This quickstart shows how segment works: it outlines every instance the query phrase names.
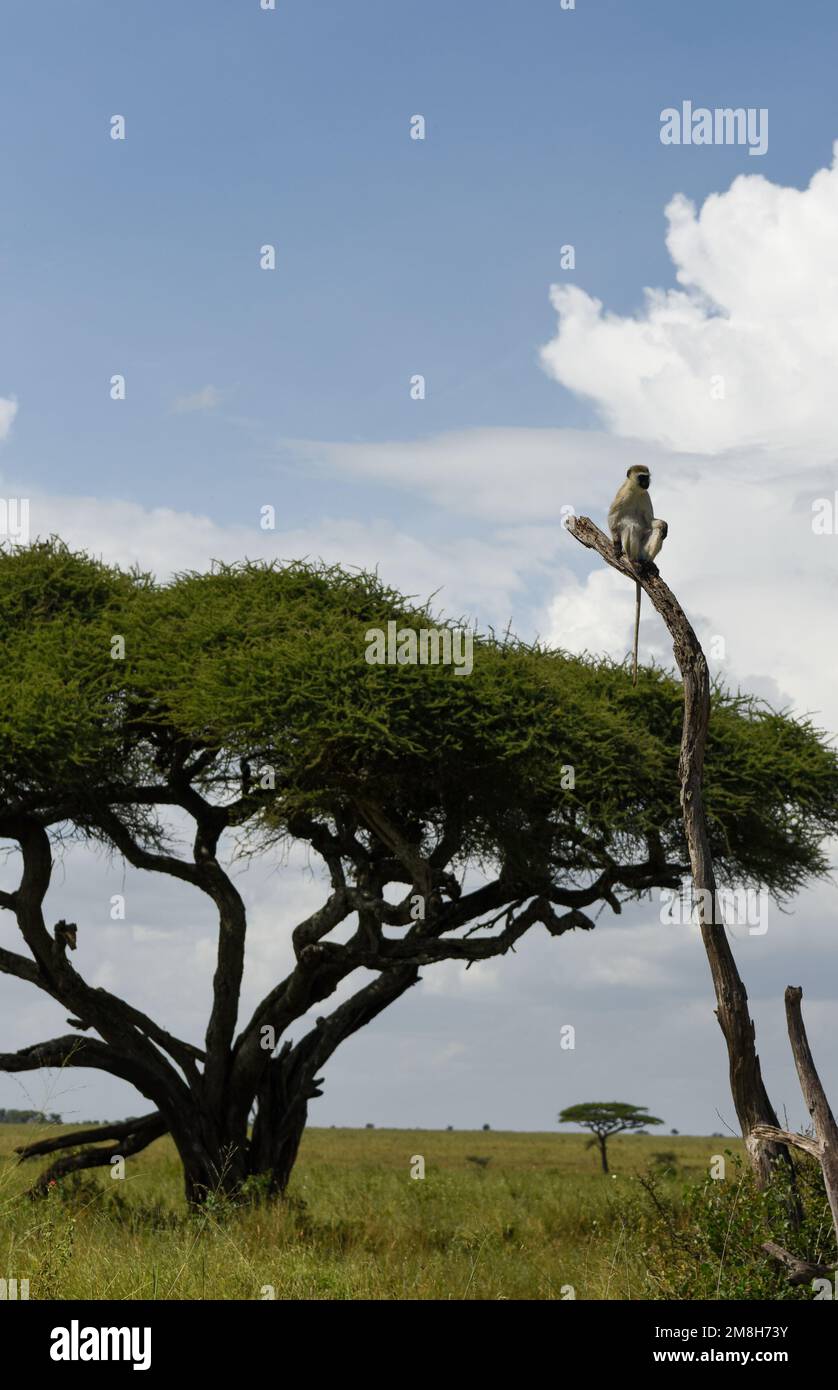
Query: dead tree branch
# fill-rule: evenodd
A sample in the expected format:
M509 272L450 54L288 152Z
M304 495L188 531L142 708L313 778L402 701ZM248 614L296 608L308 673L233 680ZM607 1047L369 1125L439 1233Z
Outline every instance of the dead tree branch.
M815 1137L782 1131L785 1141L802 1149L818 1159L820 1163L836 1236L838 1241L838 1128L815 1066L802 1017L802 988L789 986L785 990L785 1006L789 1038L802 1092L815 1129ZM795 1284L833 1273L835 1266L827 1267L800 1261L771 1241L761 1247L765 1252L785 1265L792 1271L790 1282Z
M639 582L671 634L675 659L682 676L684 695L684 715L679 763L682 813L694 887L699 901L701 933L709 963L717 1002L716 1014L727 1044L731 1092L751 1162L760 1184L767 1182L772 1161L782 1156L790 1161L786 1147L755 1135L757 1124L779 1129L778 1121L765 1088L755 1044L755 1029L748 1010L747 993L733 957L718 902L716 883L703 803L702 776L710 711L710 683L706 659L696 634L674 595L658 574L641 578ZM633 582L639 578L628 561L617 557L607 536L587 517L569 517L566 529L583 545L596 551L604 561Z

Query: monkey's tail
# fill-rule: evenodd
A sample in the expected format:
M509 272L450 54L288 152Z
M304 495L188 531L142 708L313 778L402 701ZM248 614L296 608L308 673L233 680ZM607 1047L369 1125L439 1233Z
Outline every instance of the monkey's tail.
M633 662L633 671L632 682L633 686L637 686L638 666L638 657L639 629L641 605L641 586L639 581L636 581L636 599Z

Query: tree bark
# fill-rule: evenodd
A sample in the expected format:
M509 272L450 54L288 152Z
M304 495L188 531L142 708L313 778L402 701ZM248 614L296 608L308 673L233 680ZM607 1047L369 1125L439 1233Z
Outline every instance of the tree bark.
M808 1136L788 1135L789 1142L815 1155L820 1161L837 1241L838 1237L838 1128L814 1063L802 1017L802 988L788 986L785 992L785 1005L789 1037L802 1092L815 1129L815 1141Z
M789 1037L802 1092L814 1126L815 1138L779 1129L772 1134L768 1126L759 1127L766 1132L760 1137L782 1139L817 1158L821 1166L835 1233L838 1242L838 1127L816 1069L803 1022L801 1005L802 988L789 986L785 990L785 1005ZM765 1253L784 1264L790 1270L789 1283L799 1284L830 1275L835 1267L800 1260L772 1241L761 1246Z
M697 636L677 600L660 576L655 573L639 580L672 637L675 658L683 679L684 711L679 767L682 813L694 887L698 896L701 934L710 968L717 1004L716 1014L727 1045L731 1092L752 1167L761 1187L768 1181L773 1162L780 1158L791 1161L784 1144L759 1139L754 1132L758 1124L778 1127L778 1121L764 1085L755 1044L755 1029L748 1010L747 994L730 947L718 901L717 890L703 804L702 776L710 711L710 686L707 662ZM582 545L595 550L610 566L634 582L638 577L629 562L616 557L611 542L588 517L569 517L566 528Z

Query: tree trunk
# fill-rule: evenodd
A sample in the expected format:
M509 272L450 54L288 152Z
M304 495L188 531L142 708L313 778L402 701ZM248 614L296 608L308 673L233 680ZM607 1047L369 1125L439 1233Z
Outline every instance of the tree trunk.
M249 1158L246 1134L223 1135L213 1127L207 1126L200 1116L180 1117L175 1127L171 1126L171 1134L183 1166L185 1195L188 1204L192 1209L200 1208L211 1194L220 1196L235 1197L249 1173Z
M705 657L693 629L667 589L667 599L659 598L656 604L674 639L675 657L683 676L685 709L679 765L682 811L695 891L698 897L702 939L710 968L717 1004L716 1014L727 1045L731 1091L748 1154L759 1184L764 1187L770 1176L772 1164L781 1158L791 1161L785 1146L758 1141L753 1132L757 1124L779 1124L763 1082L746 989L736 966L720 908L703 804L702 777L710 707L709 674Z
M603 1173L608 1175L609 1169L607 1155L607 1142L605 1136L597 1136L600 1149L601 1164Z
M21 1162L67 1150L41 1173L28 1194L33 1198L45 1195L53 1184L81 1170L110 1166L111 1158L138 1154L157 1138L170 1134L181 1161L187 1205L193 1210L200 1210L211 1196L240 1200L248 1177L266 1178L265 1193L282 1197L288 1186L307 1119L307 1102L301 1095L289 1105L283 1105L277 1096L264 1098L250 1137L244 1125L234 1132L234 1125L224 1131L214 1126L197 1107L182 1106L175 1121L158 1111L137 1119L52 1136L15 1149Z
M296 1086L291 1080L285 1064L292 1047L286 1043L278 1058L273 1060L261 1083L257 1098L258 1106L251 1138L251 1165L253 1173L267 1176L269 1194L281 1196L285 1193L296 1158L307 1120L309 1098L321 1094L316 1085L301 1081L298 1074Z
M285 1194L298 1153L308 1116L307 1094L297 1089L289 1092L282 1068L274 1061L258 1093L256 1115L250 1131L231 1120L224 1126L214 1126L197 1111L188 1116L181 1115L171 1132L183 1165L187 1203L194 1208L201 1207L211 1193L237 1200L248 1177L265 1179L265 1194L280 1197ZM226 1105L227 1117L241 1113L243 1107Z
M802 1017L802 988L789 986L784 993L789 1037L803 1095L813 1123L814 1135L802 1135L785 1130L761 1126L758 1137L790 1144L815 1157L820 1162L835 1233L838 1241L838 1127L815 1066ZM799 1285L817 1278L830 1278L837 1267L799 1259L774 1242L766 1242L761 1247L764 1252L788 1268L790 1284Z
M668 585L657 574L639 581L672 636L675 659L682 674L684 693L684 716L679 764L683 820L695 891L698 896L702 939L710 967L717 1003L716 1014L727 1045L731 1091L749 1158L759 1184L764 1186L770 1175L772 1163L780 1158L792 1164L787 1148L779 1143L761 1141L754 1133L755 1125L778 1126L778 1120L764 1086L744 984L738 972L718 906L717 890L703 804L702 776L710 708L709 676L706 660L696 634ZM637 575L625 560L616 558L610 541L588 517L570 517L566 528L585 546L595 549L609 565L636 582Z

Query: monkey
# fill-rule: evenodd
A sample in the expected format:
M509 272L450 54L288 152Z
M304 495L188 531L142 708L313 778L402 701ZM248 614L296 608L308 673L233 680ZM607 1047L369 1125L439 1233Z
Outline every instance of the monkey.
M609 507L608 522L615 554L619 558L624 554L637 574L642 577L657 574L656 558L668 533L668 526L665 521L654 518L652 505L648 490L651 476L650 470L641 464L628 468L625 482L621 486ZM641 585L637 578L632 683L637 684L639 630L641 602Z
M625 482L620 487L609 508L608 521L615 552L618 558L624 553L633 565L642 560L642 551L653 521L653 508L648 492L651 474L647 467L635 465L628 469Z
M68 948L72 950L77 950L77 924L68 923L61 919L56 925L54 931L54 937L56 942L64 954Z

